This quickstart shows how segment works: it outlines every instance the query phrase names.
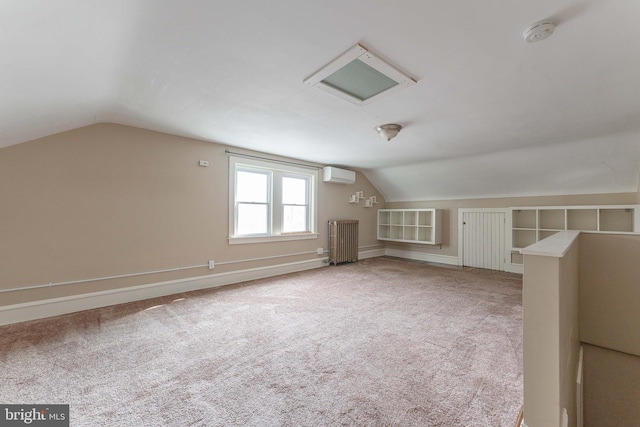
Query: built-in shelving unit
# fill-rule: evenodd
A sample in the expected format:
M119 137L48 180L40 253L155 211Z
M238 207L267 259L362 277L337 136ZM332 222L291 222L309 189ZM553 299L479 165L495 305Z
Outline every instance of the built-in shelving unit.
M517 265L522 263L522 256L520 250L563 230L575 230L593 232L635 233L640 231L640 205L623 205L621 206L587 206L533 207L511 208L511 263Z
M434 245L441 243L441 210L435 209L378 209L377 240L395 241L409 243L430 244Z

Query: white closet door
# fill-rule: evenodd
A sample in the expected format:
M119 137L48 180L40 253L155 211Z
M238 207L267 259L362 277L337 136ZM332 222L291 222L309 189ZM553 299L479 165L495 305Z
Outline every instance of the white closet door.
M505 222L505 214L501 212L463 212L463 265L468 266L501 271L505 271L505 231L506 227Z

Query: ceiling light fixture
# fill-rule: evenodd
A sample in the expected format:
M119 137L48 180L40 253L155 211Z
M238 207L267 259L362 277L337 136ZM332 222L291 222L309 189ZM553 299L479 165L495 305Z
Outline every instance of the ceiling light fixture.
M381 125L376 128L376 130L382 138L388 141L396 137L399 132L402 128L402 126L397 124L384 124L386 125Z
M553 33L555 29L555 25L552 21L548 20L542 20L533 24L523 32L523 37L526 42L535 42L543 40L549 37Z

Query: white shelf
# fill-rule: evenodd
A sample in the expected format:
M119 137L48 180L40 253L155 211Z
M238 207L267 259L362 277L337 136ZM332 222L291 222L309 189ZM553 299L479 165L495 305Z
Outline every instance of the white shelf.
M378 214L377 239L381 240L434 245L442 243L441 234L441 210L435 209L379 209Z
M625 233L638 233L640 229L640 205L598 205L596 206L556 206L534 207L511 208L511 264L516 265L522 265L522 257L520 250L565 230L572 230L604 233L608 232Z

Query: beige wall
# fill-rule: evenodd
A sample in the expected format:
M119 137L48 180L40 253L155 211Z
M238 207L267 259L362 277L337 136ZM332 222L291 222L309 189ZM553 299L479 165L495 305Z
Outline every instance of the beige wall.
M386 208L434 208L443 209L442 232L443 242L441 248L427 245L390 244L386 246L410 250L457 257L458 253L458 208L500 208L534 206L596 205L623 205L640 203L640 193L616 193L610 194L576 195L528 197L519 197L484 199L445 200L441 201L401 202L390 202L386 203Z
M290 254L328 248L328 219L360 219L360 247L376 247L376 209L348 203L349 195L362 189L366 196L375 195L384 207L384 199L360 172L354 186L319 182L318 223L319 239L288 242L228 245L228 158L222 145L114 124L98 124L0 149L0 289L5 289L206 264L209 259L219 262ZM213 271L203 268L104 281L82 283L36 290L0 293L0 305L5 305L149 283L318 258L316 253L217 266ZM207 168L197 166L200 159L211 162Z
M596 346L584 344L584 427L606 427L637 426L640 419L640 357Z
M580 269L581 340L588 343L640 356L640 236L630 235L598 234L583 233L580 237L581 256Z
M584 414L585 426L603 427L610 426L635 425L640 417L640 319L640 236L584 233L580 237L580 333L584 346Z

